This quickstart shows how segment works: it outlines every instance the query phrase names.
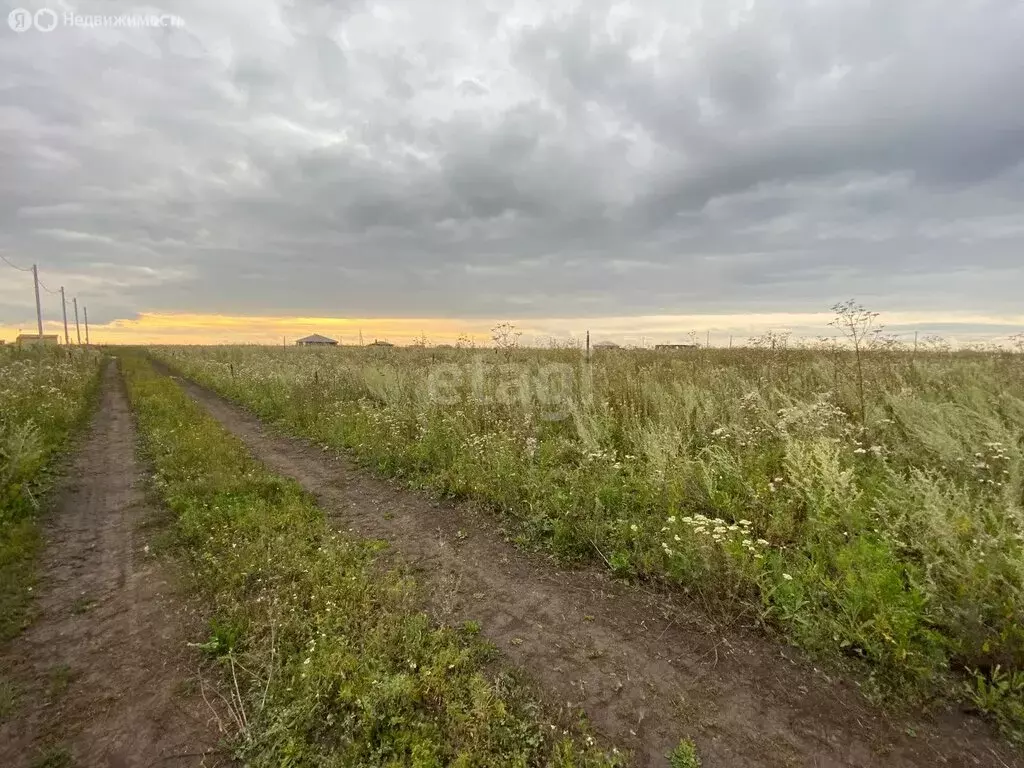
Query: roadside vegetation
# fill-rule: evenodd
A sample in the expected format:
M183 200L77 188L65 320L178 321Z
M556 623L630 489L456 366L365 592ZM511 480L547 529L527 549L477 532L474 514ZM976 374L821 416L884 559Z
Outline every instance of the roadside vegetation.
M438 627L419 609L415 583L380 560L385 543L361 540L333 531L311 498L294 482L272 474L166 377L157 374L141 355L125 354L122 363L145 448L155 470L155 485L172 513L170 549L184 564L188 582L209 609L209 636L199 646L221 669L216 686L222 719L238 758L253 766L540 766L614 766L620 758L602 753L576 723L556 722L514 675L501 669L474 626Z
M771 333L731 350L601 350L587 363L578 349L521 350L508 326L495 329L495 349L357 348L314 350L248 347L160 348L153 353L185 374L246 406L270 422L329 446L347 449L368 466L447 496L477 500L502 513L504 533L569 559L596 559L622 576L663 580L734 616L754 618L820 657L852 662L870 694L917 704L958 697L996 719L1009 737L1020 740L1024 720L1024 353L1012 349L951 352L941 340L928 339L908 350L884 335L875 315L851 302L836 307L836 338L795 346L787 334Z
M52 478L55 461L74 430L86 420L94 402L101 356L98 352L85 349L50 348L22 350L0 347L0 642L11 639L23 627L34 581L33 563L40 546L39 516L43 506L43 498Z

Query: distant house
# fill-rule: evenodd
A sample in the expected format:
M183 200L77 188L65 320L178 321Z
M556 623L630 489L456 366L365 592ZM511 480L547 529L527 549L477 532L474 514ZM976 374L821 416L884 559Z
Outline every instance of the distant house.
M698 349L700 345L691 343L685 344L655 344L655 351L672 351L681 350Z
M312 346L316 347L329 346L337 346L339 342L333 339L317 334L312 334L312 335L296 340L295 344L298 346Z
M593 344L593 350L602 350L617 349L621 346L614 342L608 341L601 341Z
M16 339L16 343L20 346L57 346L59 343L59 336L56 334L45 334L41 335L35 334L19 334Z
M384 347L389 348L395 346L391 343L386 341L374 340L375 341L367 346L374 347Z

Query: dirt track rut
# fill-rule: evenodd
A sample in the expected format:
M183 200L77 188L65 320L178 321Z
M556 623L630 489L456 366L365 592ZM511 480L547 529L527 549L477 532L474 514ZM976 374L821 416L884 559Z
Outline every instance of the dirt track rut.
M329 455L303 441L274 434L251 415L197 384L178 378L187 391L273 470L295 478L314 495L336 524L363 536L389 540L399 559L416 571L433 615L443 621L479 620L484 632L513 662L523 667L557 705L583 709L598 732L632 751L637 766L666 765L665 755L681 736L695 740L707 768L754 766L1021 766L1021 762L979 722L950 711L927 722L895 721L878 715L849 684L827 680L791 651L743 630L719 630L680 603L612 580L599 569L563 570L547 558L527 554L496 536L493 523L464 505L442 504L367 474L343 457Z
M191 622L170 594L167 569L148 554L145 532L139 528L154 519L144 497L142 468L135 457L135 431L124 387L114 363L104 370L101 403L57 493L55 509L45 531L46 547L39 567L41 576L36 620L0 654L0 669L20 690L14 717L0 725L0 762L1 766L68 765L64 762L37 763L47 754L85 768L212 765L218 735L203 701L185 690L195 671L189 669L184 632Z

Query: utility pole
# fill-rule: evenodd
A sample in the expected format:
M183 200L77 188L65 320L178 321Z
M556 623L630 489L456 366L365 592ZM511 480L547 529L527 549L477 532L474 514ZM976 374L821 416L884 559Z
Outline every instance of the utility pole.
M60 291L62 302L62 310L65 341L65 346L69 346L69 338L67 316L66 305L65 290L63 286L60 286Z
M86 346L89 346L90 343L89 338L89 329L88 318L87 307L83 306L84 318L85 327L86 333Z
M706 344L706 348L710 348L710 330L707 331Z
M43 331L41 309L37 266L33 264L32 269L34 284L35 299L37 315L37 323L39 343L42 344Z
M590 357L590 332L591 331L587 330L586 335L586 359L589 363Z
M77 340L77 343L80 347L81 343L81 331L79 323L79 319L77 301L77 297L73 297L73 303L75 319Z

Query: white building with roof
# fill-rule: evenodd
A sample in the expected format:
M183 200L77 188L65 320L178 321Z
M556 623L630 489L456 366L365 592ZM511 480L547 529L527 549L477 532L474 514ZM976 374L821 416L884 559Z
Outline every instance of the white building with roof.
M312 335L296 340L295 344L298 346L312 346L316 347L327 346L336 346L340 343L338 341L318 334L312 334Z

